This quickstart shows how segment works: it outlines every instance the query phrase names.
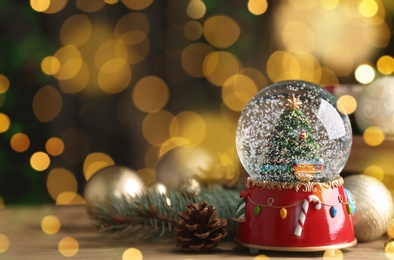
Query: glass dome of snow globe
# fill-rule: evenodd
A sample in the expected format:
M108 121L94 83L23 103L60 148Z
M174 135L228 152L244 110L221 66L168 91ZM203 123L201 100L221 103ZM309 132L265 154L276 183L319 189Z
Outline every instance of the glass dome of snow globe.
M318 85L303 81L284 81L270 85L259 92L248 102L241 114L238 123L236 133L236 148L242 164L252 179L258 181L290 183L301 182L325 182L335 180L340 174L348 159L352 142L352 134L350 121L344 110L332 94Z

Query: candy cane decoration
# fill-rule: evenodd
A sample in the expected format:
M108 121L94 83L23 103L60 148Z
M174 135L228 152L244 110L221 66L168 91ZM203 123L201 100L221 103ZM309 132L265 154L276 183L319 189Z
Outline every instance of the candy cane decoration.
M315 209L319 210L320 208L321 210L321 203L319 199L316 195L310 195L304 200L303 205L298 220L296 229L294 233L297 236L301 236L301 233L303 229L306 218L306 214L307 214L310 202L312 201L315 203L316 203Z

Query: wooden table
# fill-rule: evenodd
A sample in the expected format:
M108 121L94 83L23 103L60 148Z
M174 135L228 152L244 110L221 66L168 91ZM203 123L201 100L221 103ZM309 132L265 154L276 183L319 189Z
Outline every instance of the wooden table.
M126 249L133 248L138 249L142 254L144 260L149 259L171 260L212 259L244 259L255 260L260 259L297 259L312 258L323 259L323 253L324 252L304 253L290 253L261 251L251 254L247 249L238 247L236 243L231 241L223 243L211 253L205 254L190 254L182 252L171 243L163 242L152 244L122 240L107 237L97 234L89 223L89 219L84 206L56 206L45 205L34 207L6 207L0 210L0 234L3 238L0 242L0 252L5 250L1 243L6 236L9 241L9 249L0 254L0 259L48 259L52 260L57 259L121 259ZM365 243L361 243L352 248L342 250L343 259L388 259L384 252L384 237L376 241ZM78 242L79 248L74 256L66 257L59 252L58 244L64 237L71 237ZM53 215L60 219L61 227L57 233L50 235L43 232L41 228L41 222L44 216ZM325 259L342 259L340 258L324 258ZM270 258L263 258L263 254Z

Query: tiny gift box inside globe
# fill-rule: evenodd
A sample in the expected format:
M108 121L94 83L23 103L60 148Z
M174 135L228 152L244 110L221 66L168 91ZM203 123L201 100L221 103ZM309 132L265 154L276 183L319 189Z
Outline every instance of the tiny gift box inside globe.
M240 199L233 220L238 223L236 239L242 246L259 249L286 251L320 251L331 247L340 248L350 247L356 244L352 222L355 206L352 195L344 187L344 182L340 174L348 158L351 149L352 139L351 126L348 117L338 103L336 98L323 88L312 83L301 81L284 81L266 87L250 100L241 114L238 123L236 137L237 152L243 165L249 175L244 189L240 194Z

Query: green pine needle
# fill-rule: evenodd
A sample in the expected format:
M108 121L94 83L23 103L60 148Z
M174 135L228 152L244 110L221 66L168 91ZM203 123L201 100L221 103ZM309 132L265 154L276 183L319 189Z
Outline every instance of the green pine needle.
M174 226L179 218L178 213L187 209L187 204L196 202L207 201L209 205L214 205L218 213L218 217L228 219L228 231L230 234L235 231L232 219L238 203L240 189L229 189L225 188L221 185L212 185L207 187L201 187L201 192L198 196L182 193L176 190L168 190L166 194L148 190L142 195L136 197L124 196L120 198L113 196L108 197L108 203L104 205L97 204L91 212L91 220L93 225L101 232L105 234L111 234L117 237L125 237L134 238L152 241L168 237L173 231Z

